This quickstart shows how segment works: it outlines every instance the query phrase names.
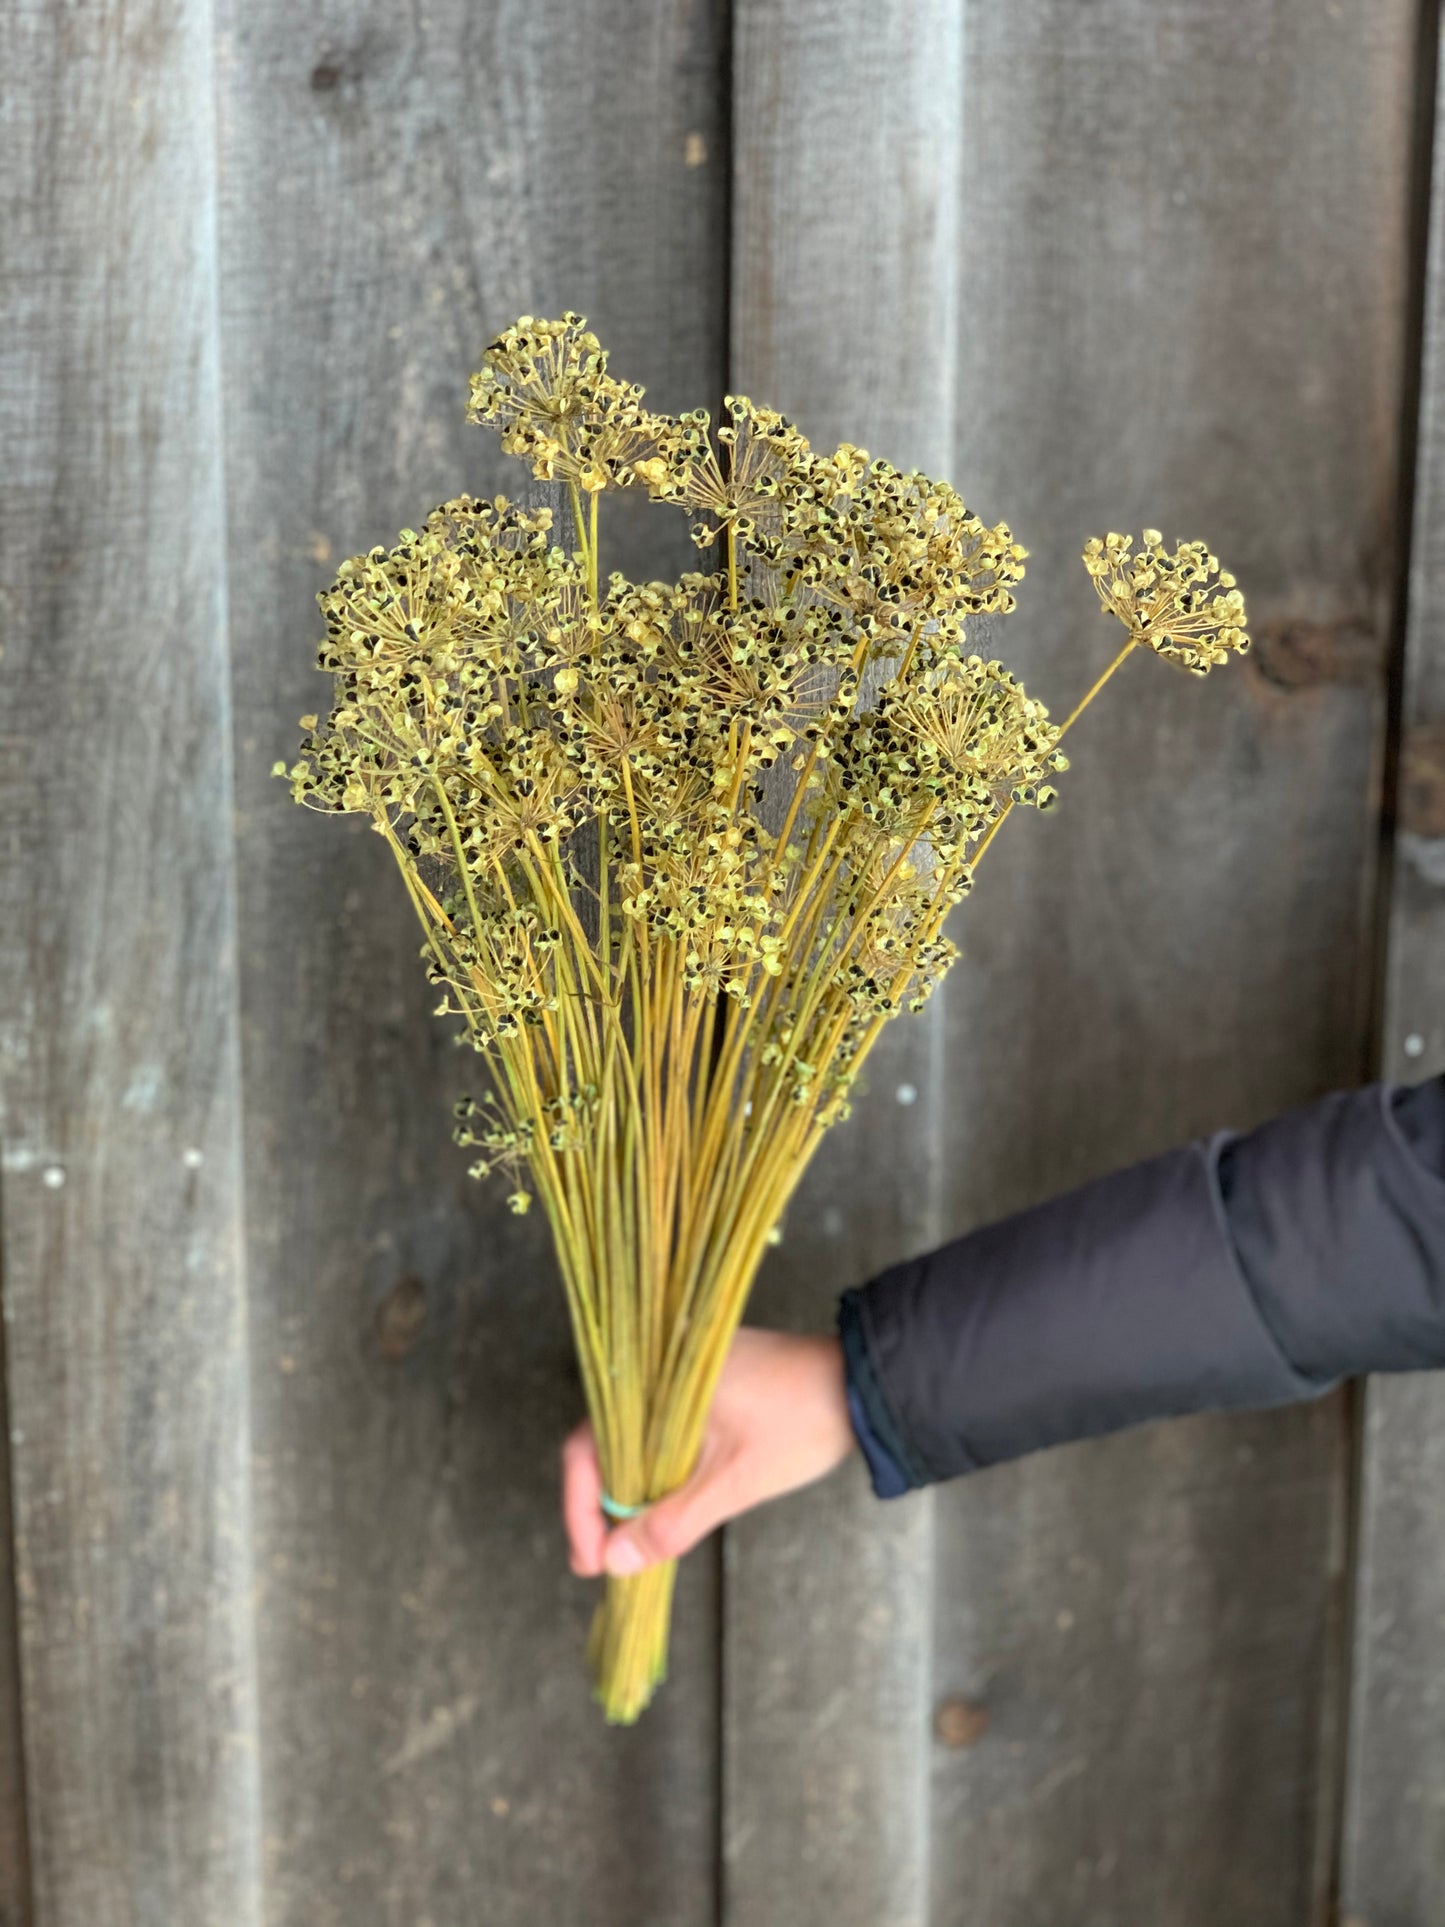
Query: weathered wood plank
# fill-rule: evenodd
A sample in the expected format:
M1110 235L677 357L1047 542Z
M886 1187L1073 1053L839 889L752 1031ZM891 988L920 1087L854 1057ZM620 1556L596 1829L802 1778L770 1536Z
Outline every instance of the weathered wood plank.
M1424 1927L1438 1919L1445 1886L1445 1688L1440 1661L1445 1612L1445 1387L1437 1377L1375 1378L1366 1387L1342 1895L1345 1913L1360 1927ZM1389 918L1382 1075L1409 1081L1445 1071L1445 119L1436 118L1402 719Z
M1150 523L1215 544L1248 588L1257 655L1202 686L1141 660L1080 727L1060 816L1009 827L960 923L970 955L954 988L949 1153L960 1223L983 1218L1200 1131L1254 1121L1367 1073L1377 759L1388 648L1411 154L1414 8L1394 3L1362 15L1298 4L1080 7L1043 3L969 10L964 176L973 186L961 257L959 427L967 484L1008 509L1034 557L1014 636L1036 694L1069 705L1112 647L1076 559L1086 534ZM1297 1927L1325 1909L1333 1799L1347 1447L1345 1412L1337 1401L1293 1413L1179 1425L1002 1470L939 1495L936 1690L980 1700L993 1718L977 1747L935 1750L933 1858L935 1922L1149 1921L1152 1927Z
M581 1651L595 1592L568 1575L557 1507L557 1448L581 1407L544 1225L510 1217L499 1189L473 1185L450 1138L450 1096L476 1074L432 1016L410 909L378 838L300 814L265 771L295 743L297 714L317 706L311 597L339 561L465 487L524 492L526 475L462 420L467 378L489 336L519 313L587 312L623 371L672 408L720 398L725 244L717 7L699 0L668 7L446 0L415 17L369 2L302 13L275 0L231 0L222 68L224 298L236 661L247 1158L258 1458L257 1525L270 1919L274 1927L463 1922L701 1927L716 1909L716 1562L693 1561L679 1600L672 1680L639 1730L611 1733L590 1701ZM603 530L605 564L671 575L695 558L680 519L640 503L641 514Z
M738 16L737 378L800 417L905 458L939 460L983 513L1008 516L1034 554L1021 613L989 639L1048 701L1070 704L1106 647L1076 555L1090 531L1155 522L1218 543L1249 588L1261 646L1254 666L1200 688L1144 662L1080 735L1061 817L1010 826L959 925L967 956L948 986L946 1032L916 1078L923 1139L900 1138L885 1078L818 1170L810 1238L830 1204L865 1239L805 1252L785 1311L821 1323L835 1289L883 1259L1198 1131L1252 1121L1366 1072L1373 809L1386 648L1408 188L1413 13L1402 1L1361 20L1302 6L1084 9L1040 3L930 13L745 5ZM1346 1444L1339 1405L1285 1415L1195 1423L1058 1456L955 1486L936 1497L933 1695L982 1701L994 1716L981 1744L935 1748L927 1863L917 1843L926 1662L887 1633L870 1650L851 1566L870 1529L840 1487L735 1535L727 1591L729 1918L1024 1923L1065 1920L1298 1923L1323 1901L1341 1572ZM940 424L928 447L888 445L869 420L868 383L909 381ZM769 1700L757 1677L814 1679L833 1662L850 1695L821 1737L806 1713L830 1702L812 1686ZM877 1594L881 1612L928 1625L922 1560ZM833 1620L789 1608L795 1574L817 1571L838 1602ZM815 1842L826 1871L795 1884L797 1844ZM951 217L959 235L953 272L930 264ZM891 1680L910 1667L902 1743Z
M17 1605L15 1586L13 1509L11 1501L10 1428L4 1381L4 1328L0 1324L0 1927L32 1927L28 1817L25 1793ZM0 1281L0 1310L5 1304L3 1285ZM3 1251L3 1230L0 1226L0 1247Z
M952 465L950 390L959 349L954 331L959 205L961 10L949 0L867 6L855 0L745 0L735 15L733 385L794 417L818 447L850 439L898 463L946 473ZM769 1927L776 1921L895 1926L928 1919L928 1733L932 1584L932 1500L925 1495L879 1510L856 1466L848 1476L730 1528L725 1563L725 1915L730 1927ZM791 1214L787 1242L763 1280L753 1316L767 1323L826 1324L837 1289L899 1253L935 1242L945 1229L939 1141L941 1087L930 1068L944 1041L946 993L938 994L924 1017L895 1023L874 1054L854 1119L827 1140Z
M211 17L201 0L141 0L133 6L8 7L4 212L0 573L6 600L0 759L0 1030L5 1175L3 1281L28 1791L36 1918L51 1927L260 1920L248 1512L247 1356L239 1240L240 1190L223 512L218 446Z

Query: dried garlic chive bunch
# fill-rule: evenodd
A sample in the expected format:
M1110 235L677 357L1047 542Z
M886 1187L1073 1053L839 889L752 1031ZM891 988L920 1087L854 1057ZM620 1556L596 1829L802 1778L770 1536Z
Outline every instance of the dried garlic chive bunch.
M1247 645L1240 593L1203 547L1107 536L1084 553L1102 601L1129 632L1121 653L1061 728L1000 663L969 650L969 620L1011 611L1026 555L1004 524L986 525L950 486L844 446L819 454L783 415L732 395L715 430L706 412L661 416L616 377L583 319L521 320L492 343L471 388L470 418L499 430L504 448L566 493L575 546L557 545L551 511L459 497L397 542L348 561L321 600L334 702L323 722L311 716L290 785L309 808L364 813L390 847L421 924L439 1014L457 1015L491 1071L492 1091L458 1120L477 1175L504 1170L516 1211L539 1197L555 1240L610 1501L621 1511L656 1499L691 1473L715 1383L761 1257L824 1130L846 1116L856 1075L888 1018L921 1007L956 955L942 928L1002 821L1016 806L1050 807L1065 731L1132 649L1141 643L1199 673ZM611 1719L633 1720L664 1673L672 1567L609 1583L592 1638L599 1695ZM635 583L600 569L599 502L624 487L685 511L704 566L674 583Z

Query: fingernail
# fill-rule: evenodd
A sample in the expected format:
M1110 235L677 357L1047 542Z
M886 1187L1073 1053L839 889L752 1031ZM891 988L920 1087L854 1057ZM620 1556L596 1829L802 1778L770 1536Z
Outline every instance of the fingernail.
M608 1545L605 1556L606 1570L610 1575L619 1577L632 1576L642 1571L646 1564L645 1554L635 1541L627 1538L614 1538Z

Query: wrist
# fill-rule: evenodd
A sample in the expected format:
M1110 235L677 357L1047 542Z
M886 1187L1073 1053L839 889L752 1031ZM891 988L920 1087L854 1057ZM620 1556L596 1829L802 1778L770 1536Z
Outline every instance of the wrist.
M846 1366L841 1340L833 1334L819 1333L799 1341L806 1378L806 1402L812 1417L818 1453L831 1466L841 1463L856 1447L857 1443L849 1407Z

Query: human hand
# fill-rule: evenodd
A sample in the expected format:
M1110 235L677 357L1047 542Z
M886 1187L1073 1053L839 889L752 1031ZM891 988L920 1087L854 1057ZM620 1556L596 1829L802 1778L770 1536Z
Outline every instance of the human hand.
M720 1377L696 1470L688 1481L637 1518L611 1528L601 1509L602 1476L591 1426L584 1421L566 1440L563 1450L563 1510L574 1573L628 1576L660 1561L681 1556L722 1523L759 1504L824 1477L848 1456L855 1445L847 1405L842 1348L836 1337L739 1329Z

